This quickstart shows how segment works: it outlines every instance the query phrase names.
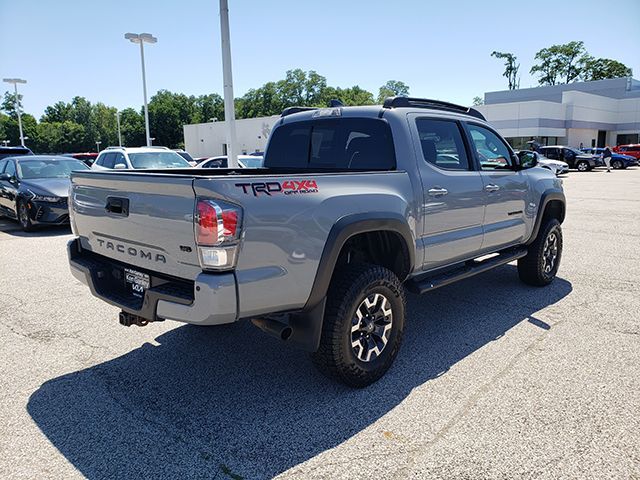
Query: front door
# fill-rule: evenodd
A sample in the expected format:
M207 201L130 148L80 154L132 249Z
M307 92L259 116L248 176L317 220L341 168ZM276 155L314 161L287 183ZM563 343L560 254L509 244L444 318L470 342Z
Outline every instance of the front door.
M8 180L0 180L0 205L5 212L11 216L17 215L15 202L17 191L17 177L15 164L13 160L8 159L3 173L10 175L13 179L13 183Z
M430 270L446 264L467 259L475 256L482 244L482 226L485 204L485 196L479 172L474 169L473 162L463 140L463 126L457 121L426 117L419 114L410 114L409 117L423 190L422 215L423 225L421 242L424 250L423 270Z
M515 159L509 147L495 132L479 124L468 123L467 126L480 172L486 197L486 206L484 220L484 235L482 245L482 251L492 251L524 241L527 231L525 217L525 209L528 190L528 176L522 171L516 170Z

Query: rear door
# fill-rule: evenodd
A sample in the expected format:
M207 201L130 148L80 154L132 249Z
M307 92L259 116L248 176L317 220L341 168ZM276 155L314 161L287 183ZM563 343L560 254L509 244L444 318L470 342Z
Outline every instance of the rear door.
M193 219L195 202L192 177L178 175L92 171L88 172L76 172L72 174L72 218L83 248L128 264L182 278L194 279L197 274L201 272L195 243Z
M523 170L516 170L515 157L507 144L497 133L483 125L467 122L466 126L469 133L469 137L483 183L486 206L484 220L484 233L482 245L482 250L495 250L524 240L527 230L525 219L525 206L529 189L528 176Z
M481 247L483 233L482 228L485 205L485 198L482 181L479 174L474 168L470 154L464 140L462 126L458 121L439 118L432 118L419 114L409 114L409 120L414 142L423 189L422 217L424 226L421 239L425 252L423 269L428 270L456 261L474 256Z

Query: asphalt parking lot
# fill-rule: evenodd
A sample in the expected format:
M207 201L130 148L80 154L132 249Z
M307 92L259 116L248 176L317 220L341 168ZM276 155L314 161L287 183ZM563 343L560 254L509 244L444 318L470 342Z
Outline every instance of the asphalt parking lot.
M304 353L285 347L247 323L206 329L169 322L126 328L117 323L118 310L94 298L68 272L65 247L70 231L58 228L24 235L12 221L0 220L0 478L267 478L279 475L286 478L640 478L640 167L628 171L571 173L564 180L569 210L564 226L565 248L558 279L550 288L534 289L518 282L515 266L509 265L421 297L409 295L406 339L395 365L383 379L365 390L350 390L318 375Z

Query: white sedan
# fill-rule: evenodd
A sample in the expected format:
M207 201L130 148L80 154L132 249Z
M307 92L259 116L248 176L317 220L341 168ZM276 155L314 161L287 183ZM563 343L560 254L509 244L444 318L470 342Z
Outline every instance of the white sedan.
M545 168L551 171L557 176L561 174L568 173L569 169L569 166L566 162L558 160L550 159L539 153L534 151L522 150L516 152L520 157L522 153L533 154L535 155L537 161L537 165L542 168Z

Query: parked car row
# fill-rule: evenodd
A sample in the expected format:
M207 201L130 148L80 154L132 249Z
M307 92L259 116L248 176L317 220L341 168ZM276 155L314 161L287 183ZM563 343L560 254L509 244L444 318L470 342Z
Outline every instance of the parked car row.
M20 147L3 147L0 151L0 216L4 216L17 220L25 231L30 231L41 225L59 225L69 223L68 201L69 179L71 172L90 169L103 171L129 169L193 168L196 163L188 153L180 150L176 151L163 147L110 147L98 153L82 153L62 155L34 155L29 149ZM197 168L227 168L227 156L209 158L200 164ZM262 157L254 156L239 156L239 163L241 168L257 168L262 166Z

